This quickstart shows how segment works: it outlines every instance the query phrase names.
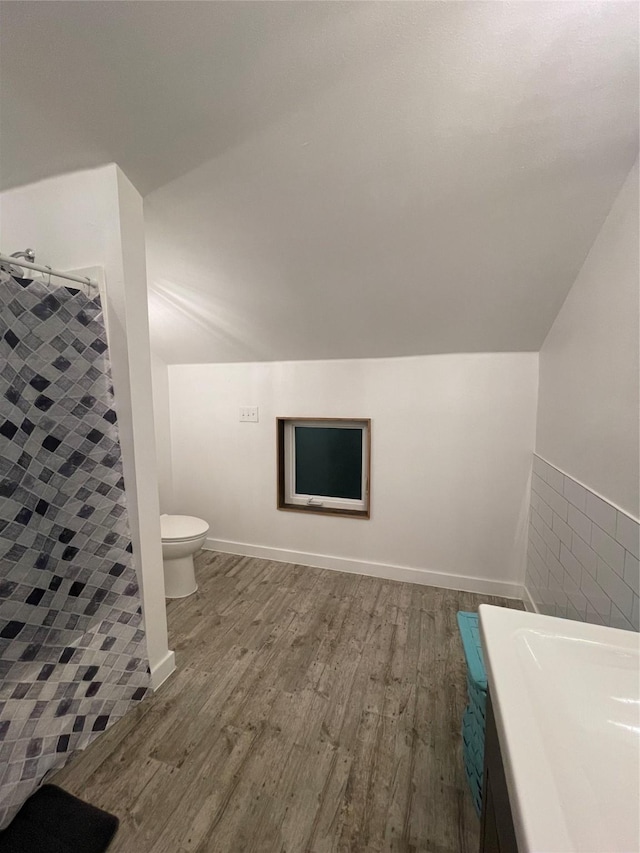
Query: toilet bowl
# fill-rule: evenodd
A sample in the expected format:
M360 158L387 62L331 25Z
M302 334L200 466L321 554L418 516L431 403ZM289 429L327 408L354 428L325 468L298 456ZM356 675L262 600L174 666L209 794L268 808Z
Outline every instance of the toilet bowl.
M210 526L204 520L189 516L163 514L160 519L165 585L165 597L170 598L183 598L195 592L197 588L193 558L195 553L203 546Z

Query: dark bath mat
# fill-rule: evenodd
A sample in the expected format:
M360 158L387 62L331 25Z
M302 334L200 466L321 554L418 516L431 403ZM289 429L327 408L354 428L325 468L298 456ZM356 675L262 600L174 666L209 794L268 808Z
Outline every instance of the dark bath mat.
M10 825L0 833L0 853L105 853L117 830L119 822L116 817L82 801L54 785L44 785L26 801Z

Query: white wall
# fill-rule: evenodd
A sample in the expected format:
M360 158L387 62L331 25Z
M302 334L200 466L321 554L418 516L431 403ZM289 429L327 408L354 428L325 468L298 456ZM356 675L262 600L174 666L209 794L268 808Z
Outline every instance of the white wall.
M151 358L151 364L153 399L159 497L161 513L172 513L173 499L172 495L173 489L171 455L171 446L168 367L156 353L152 351Z
M110 351L134 554L141 590L148 651L153 683L157 685L173 670L174 662L168 644L159 520L148 328L144 236L141 197L117 166L112 164L100 168L61 176L8 191L0 195L0 221L4 254L33 247L38 261L63 270L101 266L105 273Z
M639 517L639 303L638 166L636 162L591 249L579 274L540 351L540 378L536 452L553 465L635 517Z
M415 581L520 596L523 578L529 477L534 440L537 387L537 353L428 356L396 359L169 366L175 511L204 517L211 525L212 548ZM275 417L280 416L372 417L372 516L370 521L282 512L276 509ZM245 405L259 405L260 423L239 423L238 408Z

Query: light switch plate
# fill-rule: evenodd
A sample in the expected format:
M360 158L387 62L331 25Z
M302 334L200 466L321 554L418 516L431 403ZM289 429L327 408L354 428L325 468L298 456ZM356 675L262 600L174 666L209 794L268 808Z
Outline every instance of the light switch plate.
M239 414L239 420L242 422L259 422L258 407L256 406L251 406L249 407L240 407Z

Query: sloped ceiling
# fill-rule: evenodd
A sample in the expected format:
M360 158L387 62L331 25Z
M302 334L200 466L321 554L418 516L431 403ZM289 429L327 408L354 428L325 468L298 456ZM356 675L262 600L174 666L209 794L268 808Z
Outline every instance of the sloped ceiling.
M638 152L638 5L634 2L414 2L122 2L3 3L1 165L5 186L115 159L145 196L152 341L166 362L365 357L449 352L538 350Z

